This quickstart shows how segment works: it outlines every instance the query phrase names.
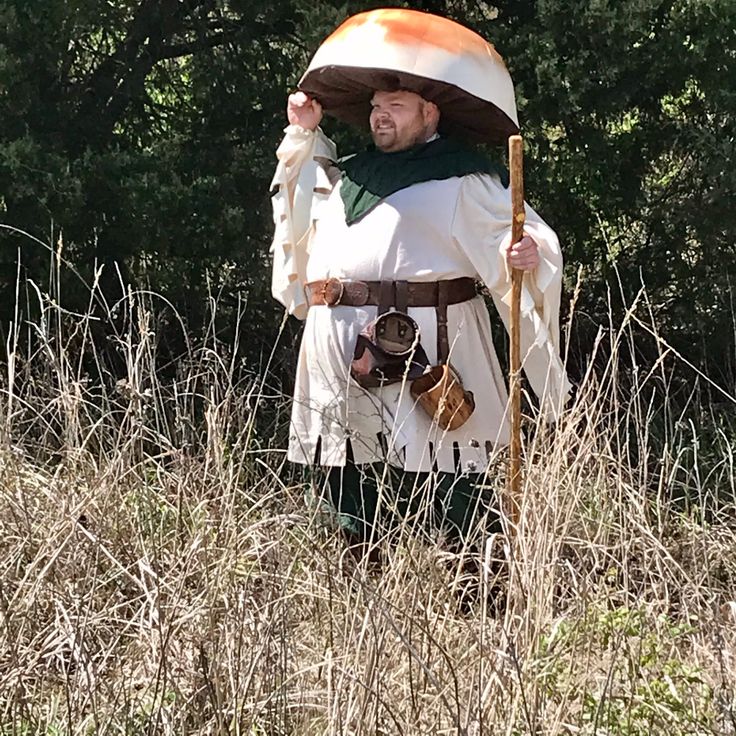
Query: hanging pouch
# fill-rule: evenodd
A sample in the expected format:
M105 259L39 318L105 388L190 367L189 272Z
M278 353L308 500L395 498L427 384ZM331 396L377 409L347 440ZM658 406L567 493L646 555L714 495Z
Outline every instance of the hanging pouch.
M474 396L472 392L465 390L458 374L447 364L441 364L433 367L411 384L411 395L441 429L452 431L462 426L472 414L475 408Z
M365 388L373 388L405 380L412 381L422 375L428 366L428 360L419 338L419 328L416 322L407 314L397 311L389 311L380 315L363 329L357 338L354 356L351 366L351 374L358 384Z

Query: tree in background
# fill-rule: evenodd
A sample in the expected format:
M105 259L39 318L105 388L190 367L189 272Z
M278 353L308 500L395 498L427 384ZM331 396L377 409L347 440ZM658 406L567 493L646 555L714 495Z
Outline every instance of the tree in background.
M271 227L268 191L274 151L284 124L283 100L321 39L348 15L386 3L226 0L0 0L0 220L56 245L62 235L63 253L91 283L95 267L102 266L102 289L110 301L120 296L123 284L148 285L171 300L193 326L204 317L207 293L220 294L225 330L238 294L247 297L251 334L247 348L253 361L273 340L280 316L269 296L268 249ZM733 148L736 105L736 6L728 0L498 0L493 4L469 0L440 0L409 5L456 18L494 42L507 61L516 85L520 117L527 144L527 187L531 201L559 231L567 257L569 286L582 265L585 277L574 350L582 362L599 324L608 322L609 290L616 311L645 283L662 333L675 347L726 385L734 386L734 280L736 273ZM6 325L13 305L18 253L24 274L43 285L48 279L49 254L25 237L0 231L0 317ZM360 144L350 131L328 121L328 132L349 150ZM71 308L83 308L86 296L76 289L65 292Z
M566 0L562 2L499 2L499 19L479 24L483 33L499 28L498 43L506 52L517 84L521 115L531 149L530 188L544 214L558 227L570 267L584 265L587 279L581 307L591 322L587 337L605 320L609 285L620 310L618 278L629 301L644 283L655 310L656 322L670 343L733 389L736 370L734 344L736 253L732 234L736 229L736 212L728 204L736 191L733 153L736 125L736 5L726 0L649 0L618 2Z
M102 267L102 290L111 301L122 295L123 283L147 284L172 300L191 322L203 317L207 289L233 301L238 293L247 294L253 316L263 309L273 315L265 277L266 245L271 216L266 207L274 144L282 124L275 109L293 76L295 26L291 8L252 0L225 3L208 0L145 0L141 2L18 1L0 3L0 173L3 221L54 244L63 236L63 253L91 284L95 267ZM18 248L26 275L44 284L49 255L26 238L3 233L0 255L4 316L11 306ZM80 308L87 298L75 288L65 292L71 308Z

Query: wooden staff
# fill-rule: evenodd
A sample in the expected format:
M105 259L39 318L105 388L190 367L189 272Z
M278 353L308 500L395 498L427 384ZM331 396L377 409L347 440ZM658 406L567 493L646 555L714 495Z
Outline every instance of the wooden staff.
M521 412L520 359L520 306L523 271L519 269L512 269L512 296L510 330L510 401L511 427L509 485L509 513L514 527L519 524L521 499ZM525 219L523 180L523 149L522 138L519 134L509 137L509 160L512 209L512 244L518 243L522 239Z

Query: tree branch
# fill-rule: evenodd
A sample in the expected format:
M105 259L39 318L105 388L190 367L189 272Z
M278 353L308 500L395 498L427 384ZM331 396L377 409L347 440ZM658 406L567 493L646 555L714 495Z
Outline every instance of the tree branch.
M235 35L232 31L228 32L221 32L207 38L200 39L187 43L183 43L166 46L161 46L156 53L156 61L160 60L184 57L201 50L214 48L223 44Z
M181 51L183 45L171 46L168 52L162 52L166 41L182 31L190 17L201 9L208 10L213 0L141 0L127 29L124 39L114 51L103 59L81 85L80 103L76 115L76 121L72 128L74 137L67 143L71 150L78 150L87 145L96 145L108 139L115 125L131 101L142 92L146 77L155 63L162 58L174 58L172 51Z

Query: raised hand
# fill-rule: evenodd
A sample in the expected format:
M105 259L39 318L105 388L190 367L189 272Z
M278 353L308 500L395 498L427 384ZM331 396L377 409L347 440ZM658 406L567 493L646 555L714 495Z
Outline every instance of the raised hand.
M288 96L287 105L287 117L290 124L297 125L309 130L315 130L321 121L323 113L321 104L303 92L299 91Z

